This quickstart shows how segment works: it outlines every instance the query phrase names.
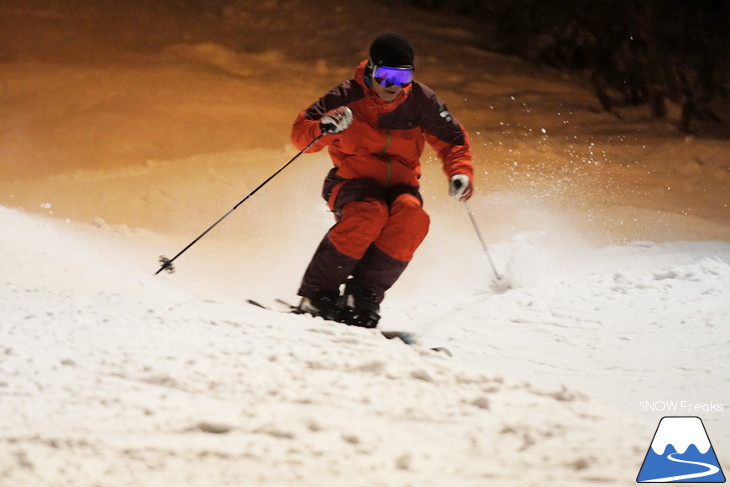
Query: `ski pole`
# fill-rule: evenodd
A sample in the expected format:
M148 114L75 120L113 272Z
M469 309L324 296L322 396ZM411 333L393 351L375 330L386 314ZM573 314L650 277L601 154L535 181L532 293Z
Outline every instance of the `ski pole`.
M201 239L246 201L287 167L295 160L310 148L326 134L323 132L293 157L246 196L231 209L220 218L189 244L174 256L173 258L169 259L162 254L159 259L161 266L154 275L156 275L164 270L170 273L174 272L173 262L191 247Z
M497 270L483 237L481 233L474 217L471 209L467 201L465 199L464 204L474 229L487 257L489 263L497 280L498 281L502 281L503 277Z

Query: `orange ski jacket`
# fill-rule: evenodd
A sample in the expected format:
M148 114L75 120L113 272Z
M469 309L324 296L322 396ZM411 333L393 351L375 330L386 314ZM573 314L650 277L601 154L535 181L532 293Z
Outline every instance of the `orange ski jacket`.
M317 152L327 146L339 177L346 179L369 178L376 180L384 187L403 184L418 187L421 174L420 158L426 141L436 151L442 162L443 169L448 177L461 173L473 178L473 168L468 133L434 92L427 86L416 81L405 87L395 101L386 104L365 82L364 76L367 59L357 67L354 78L346 81L331 90L307 109L299 113L292 127L291 137L293 142L300 150L322 133L318 121L327 111L342 106L349 106L353 113L353 120L349 128L338 134L326 134L307 152Z

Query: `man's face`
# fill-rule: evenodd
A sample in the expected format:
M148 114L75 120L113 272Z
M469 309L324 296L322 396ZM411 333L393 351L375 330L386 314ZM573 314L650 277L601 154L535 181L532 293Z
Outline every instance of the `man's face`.
M403 89L402 87L396 84L392 85L388 87L385 87L376 82L373 82L373 91L383 100L388 103L392 102L396 99Z

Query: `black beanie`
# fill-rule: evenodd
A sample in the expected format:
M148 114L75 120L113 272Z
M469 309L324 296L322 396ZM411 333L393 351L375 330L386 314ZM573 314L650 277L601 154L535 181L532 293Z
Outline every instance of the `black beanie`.
M372 43L370 49L370 59L375 65L382 66L396 67L403 66L414 66L414 53L413 48L408 39L401 35L394 33L384 33L375 38Z

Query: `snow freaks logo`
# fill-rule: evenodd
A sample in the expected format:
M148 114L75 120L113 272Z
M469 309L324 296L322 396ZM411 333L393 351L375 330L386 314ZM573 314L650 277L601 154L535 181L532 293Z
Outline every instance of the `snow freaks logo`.
M636 480L639 483L691 482L702 483L722 483L726 480L701 419L697 417L681 416L669 416L661 418Z

